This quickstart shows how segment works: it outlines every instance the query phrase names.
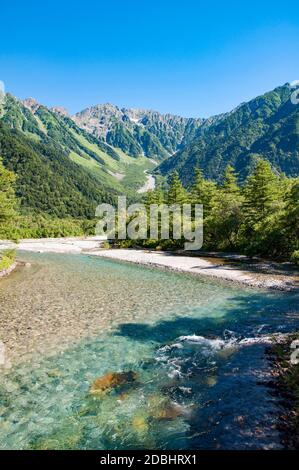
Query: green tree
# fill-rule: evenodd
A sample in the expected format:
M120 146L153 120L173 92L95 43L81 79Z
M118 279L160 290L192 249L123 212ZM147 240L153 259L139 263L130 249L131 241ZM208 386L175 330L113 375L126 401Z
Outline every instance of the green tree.
M227 166L224 172L223 181L221 188L223 192L231 195L238 194L240 191L238 184L237 176L234 169L231 165L227 165Z
M232 249L236 247L238 243L238 236L242 221L242 206L243 198L241 194L234 168L232 166L228 165L225 170L223 178L223 183L218 188L214 198L214 204L207 222L208 234L210 231L210 236L216 243L216 247L222 249Z
M190 201L194 204L203 204L204 218L207 218L215 203L215 199L217 192L217 186L215 182L205 179L202 172L201 168L196 168L195 171L194 182L190 189Z
M284 229L285 243L291 252L299 250L299 194L299 178L296 178L293 183L286 200L286 205L284 225ZM299 255L298 258L299 261Z
M245 222L248 227L254 228L254 224L258 223L261 221L273 211L278 194L278 187L279 179L273 172L270 165L267 161L261 159L257 163L255 168L252 173L247 179L244 191L245 200L244 203L244 208Z
M182 204L187 202L188 200L187 193L180 180L179 176L177 172L174 172L171 177L169 188L167 196L167 203L170 204Z
M145 204L148 208L151 204L156 204L160 205L160 204L164 203L164 199L165 199L163 191L161 187L158 187L153 190L147 192L144 199L145 203Z
M283 191L287 188L286 182L284 177L278 177L272 170L270 165L267 161L260 159L247 180L244 189L244 202L243 206L244 222L242 229L242 246L245 252L252 255L265 255L280 256L283 250L283 239L281 235L282 225L282 219L284 216L284 210L285 204L283 195Z
M3 164L0 157L0 225L2 228L16 216L16 206L17 202L15 194L14 185L16 179L14 173L6 169Z

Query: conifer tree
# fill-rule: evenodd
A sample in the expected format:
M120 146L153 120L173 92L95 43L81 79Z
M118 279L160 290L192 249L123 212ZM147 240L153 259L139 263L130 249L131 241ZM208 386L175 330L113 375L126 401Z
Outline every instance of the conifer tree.
M208 217L209 214L215 203L215 199L217 192L217 186L215 182L208 180L204 178L202 170L196 167L195 172L194 182L190 190L190 199L193 204L203 204L204 218Z
M239 193L240 189L238 185L237 178L234 168L230 165L227 165L226 169L225 169L223 178L223 182L221 187L223 192L233 195Z
M188 199L187 194L187 193L180 180L179 176L177 172L174 172L171 177L170 184L167 196L167 202L169 205L174 204L181 204L186 203Z
M249 227L259 222L269 214L273 208L273 204L277 196L278 186L278 179L272 170L269 162L261 159L257 162L256 166L251 175L247 179L244 191L245 200L244 205L244 212L246 223Z
M285 224L285 228L284 232L286 239L284 241L286 245L286 252L289 247L290 251L299 250L299 178L296 178L293 183L289 193L287 197L286 207ZM298 254L298 265L299 263L299 252Z
M163 191L161 187L158 187L154 189L147 192L145 196L145 204L148 208L151 204L157 204L159 205L163 203L164 201L164 195Z
M14 173L6 169L3 164L0 157L0 225L3 226L14 218L16 214L16 199L14 187L15 179Z
M217 244L220 249L232 249L238 244L238 235L242 220L241 208L243 199L237 182L237 178L233 166L228 165L225 170L222 184L217 189L214 205L209 218L207 222L213 239L217 240Z

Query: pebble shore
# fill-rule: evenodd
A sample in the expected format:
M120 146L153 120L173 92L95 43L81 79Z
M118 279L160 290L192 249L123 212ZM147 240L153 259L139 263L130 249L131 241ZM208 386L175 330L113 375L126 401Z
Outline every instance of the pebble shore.
M245 265L232 265L228 262L215 263L211 257L211 261L200 257L173 254L166 252L157 252L144 250L126 249L111 249L109 250L101 250L91 253L92 255L99 256L119 261L128 262L148 266L167 269L169 270L218 279L252 287L285 291L293 290L299 287L299 276L295 274L293 276L289 276L272 272L269 265L269 273L261 272L254 272L247 270Z

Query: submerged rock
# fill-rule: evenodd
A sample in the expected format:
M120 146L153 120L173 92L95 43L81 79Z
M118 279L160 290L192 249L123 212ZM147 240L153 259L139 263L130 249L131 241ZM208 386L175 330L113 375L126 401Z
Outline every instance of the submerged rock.
M29 446L29 450L74 450L78 448L83 435L83 428L81 424L76 420L71 417L61 423L59 427L51 431L46 435L37 435L30 441Z
M96 379L92 385L90 389L90 394L100 394L106 392L119 386L134 382L137 378L137 374L131 370L127 372L123 372L119 373L113 372L108 373L103 376Z
M59 378L63 375L61 371L58 369L52 369L54 370L50 370L46 372L48 376L48 377L53 378Z
M186 417L190 415L190 409L179 404L168 400L168 399L162 396L158 395L149 397L148 403L149 411L149 415L153 418L159 420L174 420L179 417Z
M206 376L205 383L210 387L212 387L216 385L217 383L217 377L215 376L208 376L207 378Z
M183 407L179 405L174 403L169 403L171 404L168 404L164 407L156 411L153 417L160 420L173 420L181 416L185 416L186 415L186 411Z
M147 417L142 415L138 416L135 416L132 420L132 424L133 428L137 431L138 434L144 434L148 432L148 428Z

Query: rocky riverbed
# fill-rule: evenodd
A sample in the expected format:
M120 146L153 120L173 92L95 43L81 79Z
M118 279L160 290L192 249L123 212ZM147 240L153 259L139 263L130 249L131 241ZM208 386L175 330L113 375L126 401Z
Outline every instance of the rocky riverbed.
M282 435L282 441L286 449L299 450L299 360L294 357L299 356L296 352L295 343L299 344L299 333L289 335L281 342L272 344L267 351L268 356L272 364L272 377L269 384L275 394L279 396L281 400L281 412L279 418L278 426Z

